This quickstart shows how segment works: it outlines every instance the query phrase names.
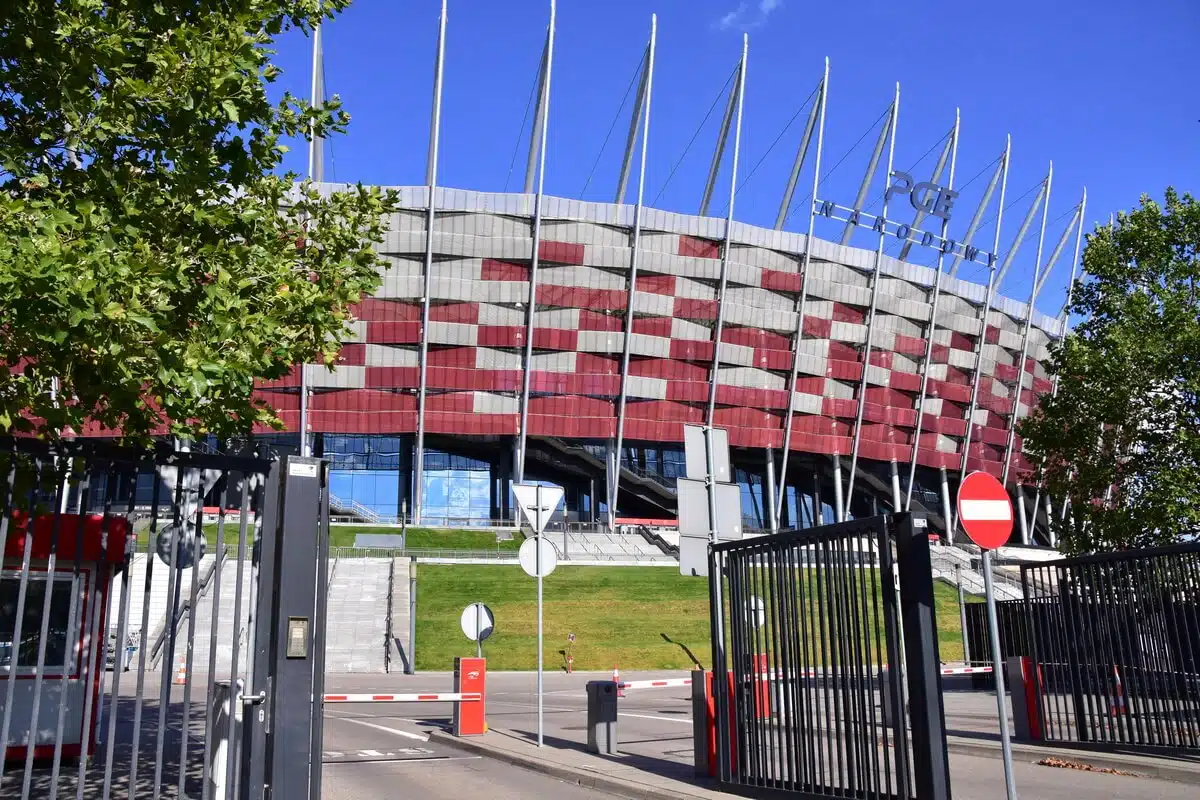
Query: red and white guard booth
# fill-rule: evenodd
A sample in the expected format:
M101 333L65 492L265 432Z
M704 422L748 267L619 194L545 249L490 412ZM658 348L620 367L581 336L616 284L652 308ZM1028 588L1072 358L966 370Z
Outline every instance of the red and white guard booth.
M85 741L89 756L94 750L104 664L100 662L106 626L106 594L115 570L125 561L131 526L125 518L84 515L81 540L80 515L59 514L53 573L47 569L57 520L53 514L34 517L31 527L28 516L19 512L10 517L0 573L0 718L4 711L10 674L15 680L9 736L4 745L4 760L23 759L32 743L35 758L53 757L60 702L66 702L61 755L72 758L80 756ZM51 595L49 621L36 732L31 741L30 729L37 681L37 665L44 600L48 589ZM20 641L13 640L24 559L28 546L30 562ZM92 692L92 713L88 731L83 731L87 691ZM75 575L77 552L81 555L79 573ZM90 641L91 631L97 631L99 642Z

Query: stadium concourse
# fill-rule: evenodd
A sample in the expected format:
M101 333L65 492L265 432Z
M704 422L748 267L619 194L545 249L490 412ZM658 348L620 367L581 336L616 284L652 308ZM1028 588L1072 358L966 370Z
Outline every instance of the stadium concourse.
M988 286L943 275L936 320L930 325L934 269L882 255L874 322L869 319L874 250L813 238L806 285L800 278L806 235L732 223L724 295L719 297L725 220L645 209L638 243L636 283L629 285L634 206L544 198L533 315L528 314L535 196L436 189L428 326L421 323L428 192L422 187L398 189L403 209L392 216L381 252L387 263L378 292L361 303L336 371L307 366L314 452L332 459L335 512L375 522L417 515L413 491L422 345L427 349L424 459L419 514L425 524L477 524L516 517L507 486L523 463L527 478L564 485L568 521L607 520L617 470L614 443L624 405L616 516L671 519L676 515L674 478L682 473L683 425L704 423L715 353L717 386L714 425L728 429L747 528L769 529L788 413L794 414L778 526L806 526L836 517L841 487L833 479L835 466L846 483L857 427L860 441L854 494L841 502L852 517L888 509L906 492L919 412L922 408L913 499L938 529L962 468L1001 474L1007 457L1015 479L1029 471L1018 437L1009 438L1013 413L1022 417L1050 386L1043 364L1064 323L1029 307L997 294L984 314ZM300 422L299 370L260 389L294 431ZM930 366L923 398L920 365L931 336ZM627 371L622 371L627 314L633 314ZM520 453L522 413L527 416L525 454ZM722 322L720 348L712 341L718 316ZM803 336L794 337L801 309Z

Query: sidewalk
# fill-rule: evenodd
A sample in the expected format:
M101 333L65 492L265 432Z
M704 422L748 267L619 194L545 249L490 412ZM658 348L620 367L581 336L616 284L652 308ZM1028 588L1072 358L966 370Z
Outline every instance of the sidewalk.
M614 756L602 756L588 753L582 744L552 736L544 736L544 747L539 749L528 734L502 729L492 729L482 737L460 738L436 730L431 736L431 740L538 772L572 783L635 800L711 800L730 797L699 783L692 776L692 764L630 753Z

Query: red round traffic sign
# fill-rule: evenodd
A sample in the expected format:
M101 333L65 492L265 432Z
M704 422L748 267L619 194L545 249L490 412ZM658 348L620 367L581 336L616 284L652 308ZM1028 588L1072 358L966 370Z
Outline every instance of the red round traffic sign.
M960 485L957 497L957 509L960 522L967 535L975 544L984 549L995 549L1004 545L1010 537L1013 529L1013 511L1011 501L1001 482L988 473L978 471L969 473Z

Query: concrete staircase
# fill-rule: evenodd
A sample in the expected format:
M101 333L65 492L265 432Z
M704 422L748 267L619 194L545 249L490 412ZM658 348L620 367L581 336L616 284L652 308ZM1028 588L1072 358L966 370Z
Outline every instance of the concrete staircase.
M386 643L389 574L394 560L385 558L344 558L330 565L331 574L327 606L328 619L326 653L326 672L333 673L384 672ZM407 574L404 581L407 593ZM407 598L404 602L407 612Z

